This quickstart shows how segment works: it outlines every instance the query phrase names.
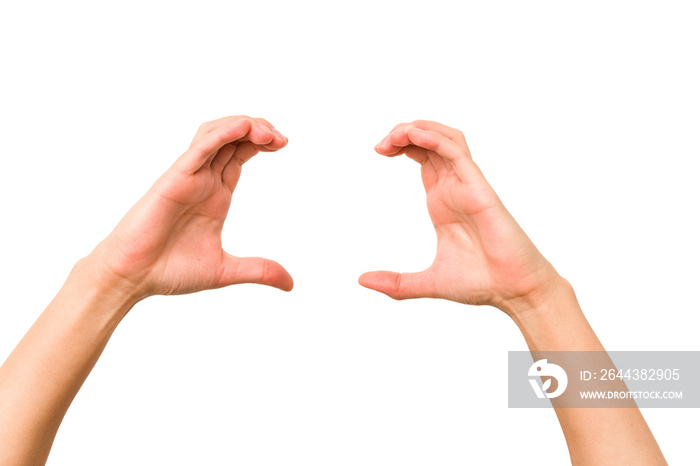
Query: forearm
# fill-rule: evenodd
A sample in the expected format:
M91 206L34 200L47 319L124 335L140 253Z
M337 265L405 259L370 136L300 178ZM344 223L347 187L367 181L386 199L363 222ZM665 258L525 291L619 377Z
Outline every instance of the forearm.
M260 151L275 151L287 145L287 139L266 120L240 116L231 116L203 124L188 149L127 214L108 237L87 257L76 265L61 290L0 369L0 465L35 465L44 463L63 416L100 355L116 326L138 300L151 294L184 294L242 283L259 283L290 291L293 286L293 279L282 266L272 260L255 257L238 258L222 250L221 232L243 164Z
M114 281L105 281L97 273L93 263L88 257L76 264L61 290L34 324L0 369L0 464L29 465L43 464L48 456L55 435L67 409L99 357L116 326L136 301L126 288Z
M554 403L555 410L565 436L573 464L605 465L610 464L630 464L647 465L666 464L664 457L638 408L561 408ZM605 351L582 312L572 288L566 280L558 278L554 287L540 300L510 302L507 310L523 334L530 350L534 354L540 351Z

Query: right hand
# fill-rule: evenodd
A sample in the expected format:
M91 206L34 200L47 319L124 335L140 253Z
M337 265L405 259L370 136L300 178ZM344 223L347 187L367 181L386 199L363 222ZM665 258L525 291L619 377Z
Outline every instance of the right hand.
M395 299L404 299L425 297L442 298L467 304L496 306L512 315L513 309L521 308L510 304L521 301L533 304L546 297L562 279L537 249L507 210L472 159L464 136L460 131L435 122L419 121L397 125L375 148L379 154L392 157L403 153L420 164L423 183L426 191L428 210L436 232L438 244L435 260L428 269L417 273L401 273L382 271L364 273L359 280L361 285L383 293Z

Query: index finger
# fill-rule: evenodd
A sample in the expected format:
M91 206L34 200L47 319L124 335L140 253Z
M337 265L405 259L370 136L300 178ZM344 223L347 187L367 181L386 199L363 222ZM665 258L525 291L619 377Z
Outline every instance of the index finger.
M410 123L402 123L395 126L389 133L375 148L380 154L390 156L398 155L405 152L404 148L410 141L403 144L395 144L401 140L398 140L392 137L395 133L407 132L412 128L433 132L445 137L452 141L468 153L469 149L464 134L459 130L437 122L426 120L415 120Z
M441 158L455 169L455 173L462 181L466 183L483 177L471 158L469 151L456 142L442 134L436 132L423 130L415 127L406 126L391 134L391 143L397 146L419 147Z
M219 150L226 145L241 140L247 140L257 145L264 146L271 151L283 147L286 143L286 137L283 141L267 126L248 117L239 117L238 119L222 122L209 131L195 137L190 147L177 162L182 170L189 173L193 173L212 160Z

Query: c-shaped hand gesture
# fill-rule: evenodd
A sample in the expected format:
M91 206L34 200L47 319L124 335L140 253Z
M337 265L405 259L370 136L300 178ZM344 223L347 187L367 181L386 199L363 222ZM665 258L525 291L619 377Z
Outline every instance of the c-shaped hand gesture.
M360 284L398 299L427 297L442 298L473 305L490 304L507 311L509 301L518 300L535 300L546 297L551 283L560 278L552 266L541 254L509 213L472 159L463 134L457 130L429 120L397 125L375 148L378 153L387 156L406 155L421 164L422 180L426 191L428 210L437 235L437 251L435 260L428 269L417 273L401 273L382 271L364 273L359 280Z
M107 275L134 285L141 296L156 294L182 294L240 283L258 283L272 286L288 291L292 289L293 283L291 276L282 266L271 260L259 258L240 258L230 255L222 249L221 233L243 164L260 151L276 151L287 145L287 139L265 120L241 116L232 116L205 123L200 127L189 148L156 182L143 198L129 211L112 232L96 249Z
M121 319L139 299L154 294L180 294L245 282L260 283L290 291L293 285L291 276L278 263L262 258L239 258L222 251L221 232L243 163L260 151L275 151L285 146L288 140L264 120L245 117L230 117L203 124L190 147L136 204L92 254L77 263L63 287L0 369L0 424L0 464L44 464L64 414ZM579 307L572 289L544 258L513 219L472 160L462 133L435 122L418 121L397 126L375 149L382 155L393 156L404 153L420 163L430 215L438 238L436 259L428 269L418 273L370 272L360 277L361 284L397 299L425 297L443 298L465 303L495 305L512 316L533 351L554 350L604 351ZM575 464L666 464L661 452L638 409L568 409L555 407Z

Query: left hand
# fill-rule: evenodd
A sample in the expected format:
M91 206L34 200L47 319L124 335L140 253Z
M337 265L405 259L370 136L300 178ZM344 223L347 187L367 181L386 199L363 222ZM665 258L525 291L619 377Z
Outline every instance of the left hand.
M289 273L280 265L272 260L255 257L241 258L229 254L222 249L221 233L243 164L260 151L276 151L287 145L287 139L265 120L241 116L232 116L205 123L200 127L189 148L156 182L143 198L135 204L107 238L88 256L108 281L115 281L130 288L130 292L140 299L153 294L183 294L241 283L255 283L268 285L287 291L292 289L293 281Z

